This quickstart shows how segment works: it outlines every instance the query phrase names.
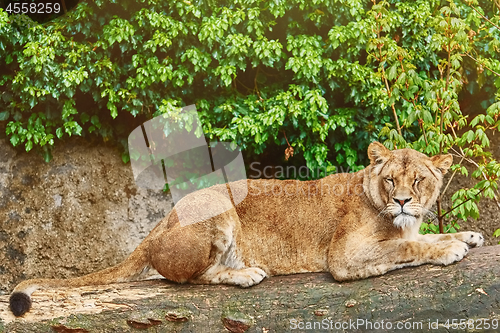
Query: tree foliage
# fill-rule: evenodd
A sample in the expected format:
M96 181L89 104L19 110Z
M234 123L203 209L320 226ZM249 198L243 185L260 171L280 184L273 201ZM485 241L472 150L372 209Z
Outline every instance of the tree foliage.
M457 219L478 215L476 202L481 196L498 197L496 182L500 169L489 151L489 136L498 129L500 108L499 15L498 3L489 1L421 0L388 1L334 0L238 0L234 1L168 0L115 1L83 0L66 15L39 25L24 15L12 15L0 10L0 119L12 144L30 150L38 146L48 161L51 146L58 140L71 135L95 135L124 144L124 161L128 159L125 140L131 129L147 119L185 105L196 104L202 119L205 135L211 139L234 142L251 154L279 152L276 156L292 164L305 164L312 170L360 169L367 163L365 151L369 143L381 136L388 147L411 147L431 155L446 152L456 154L454 171L468 175L465 162L474 167L473 175L481 180L475 188L457 192L453 197L454 205L460 207L451 212ZM447 214L439 208L440 223ZM456 230L452 222L447 230Z
M452 168L453 174L445 188L445 192L457 172L468 177L469 169L474 170L472 176L480 181L471 189L460 189L451 196L452 209L445 211L441 207L442 194L437 203L438 207L437 216L439 227L430 224L423 224L424 232L456 232L459 227L457 219L477 218L480 214L476 203L483 197L494 199L500 208L497 179L500 175L500 167L489 149L490 141L488 137L498 130L500 123L499 95L500 81L498 53L500 30L497 24L500 17L487 9L500 10L496 6L480 7L477 1L462 3L450 1L436 10L438 14L429 21L428 26L433 32L425 46L427 50L435 54L435 61L427 64L430 68L422 71L417 59L421 53L399 45L379 34L369 47L371 56L380 64L379 69L394 116L395 124L386 124L379 134L386 137L387 146L410 147L432 155L448 152L455 156L455 164ZM381 2L373 7L379 22L379 32L384 31L384 18L390 16L385 8L386 3ZM467 109L466 98L476 98L482 89L487 100L477 100ZM450 223L444 225L446 218Z

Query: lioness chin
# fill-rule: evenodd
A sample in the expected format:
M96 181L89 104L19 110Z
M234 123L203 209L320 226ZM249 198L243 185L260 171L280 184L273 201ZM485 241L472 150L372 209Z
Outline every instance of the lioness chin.
M244 180L231 184L232 194L248 187L248 196L236 206L223 194L227 185L217 185L191 194L180 200L176 206L153 230L129 257L119 265L81 277L69 279L37 279L25 281L16 286L10 298L10 307L15 316L20 316L27 312L32 304L30 296L36 289L63 286L75 287L87 285L98 285L136 280L150 268L154 268L168 280L201 284L229 284L247 287L260 283L266 276L329 271L337 281L359 279L382 274L394 269L425 264L447 265L460 260L466 255L470 246L482 246L483 238L479 233L469 232L441 235L420 235L418 231L422 220L438 197L444 175L452 164L452 155L441 155L430 158L414 150L406 149L390 151L376 141L367 148L371 164L362 171L350 174L335 174L316 181L301 182L290 180ZM222 206L224 213L198 223L181 226L176 210L182 210L203 216L210 210L220 212Z

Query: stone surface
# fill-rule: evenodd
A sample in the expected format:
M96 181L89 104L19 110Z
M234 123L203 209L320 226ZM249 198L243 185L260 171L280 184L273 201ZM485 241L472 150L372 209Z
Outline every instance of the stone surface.
M117 149L103 144L95 145L80 138L58 143L53 153L53 160L47 164L37 152L18 152L4 140L0 140L0 294L9 292L15 285L24 279L41 277L52 278L65 278L82 275L111 266L120 262L141 242L150 231L172 208L170 196L160 191L145 190L135 185L130 164L124 164Z

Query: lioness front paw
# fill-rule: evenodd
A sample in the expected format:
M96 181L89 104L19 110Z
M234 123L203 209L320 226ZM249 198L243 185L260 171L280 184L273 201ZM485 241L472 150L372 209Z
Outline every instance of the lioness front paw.
M478 247L482 246L484 242L484 238L480 233L474 232L462 232L458 234L457 233L457 237L459 235L461 236L456 238L467 244L471 247Z
M465 242L453 240L442 244L443 248L440 252L443 252L439 256L436 261L437 264L448 265L453 263L459 261L465 257L469 250L469 246Z

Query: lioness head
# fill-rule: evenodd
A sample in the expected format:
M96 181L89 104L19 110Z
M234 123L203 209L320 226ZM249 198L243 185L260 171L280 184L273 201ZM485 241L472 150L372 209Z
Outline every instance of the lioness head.
M366 194L375 206L383 215L392 217L394 225L403 228L410 226L421 220L437 199L442 183L443 176L451 166L453 158L451 154L429 157L412 149L402 149L391 151L378 142L374 142L369 145L368 154L371 164L366 170L363 186Z

